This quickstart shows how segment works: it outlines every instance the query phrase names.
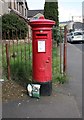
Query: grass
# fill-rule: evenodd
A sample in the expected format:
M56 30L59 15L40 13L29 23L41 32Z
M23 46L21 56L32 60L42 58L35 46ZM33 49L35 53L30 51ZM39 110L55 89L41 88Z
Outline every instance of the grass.
M22 43L24 44L14 44L9 46L10 61L11 75L11 79L14 80L23 82L27 82L32 79L32 71L31 67L32 63L31 60L32 62L31 58L32 60L32 53L31 55L32 51L31 53L32 47L31 49L31 44L25 43L26 44ZM3 50L3 69L4 67L3 72L3 77L7 77L7 70L6 55L6 49L4 45Z
M2 47L0 43L0 80L2 77Z
M2 47L0 43L0 69L2 66Z
M53 78L53 83L54 83L58 82L63 84L64 83L66 82L67 78L64 74L60 73L60 58L59 51L59 47L56 47L54 44L53 46L53 52L52 50L53 54L53 62L52 67L53 71L53 75L52 80Z

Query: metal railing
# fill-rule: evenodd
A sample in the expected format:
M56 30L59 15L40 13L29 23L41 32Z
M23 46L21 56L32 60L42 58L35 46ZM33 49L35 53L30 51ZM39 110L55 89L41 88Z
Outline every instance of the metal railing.
M21 39L17 37L17 33L18 35L17 31L14 33L12 32L11 36L9 32L8 33L6 32L2 33L4 34L4 39L2 41L2 61L3 71L2 73L3 77L6 76L8 80L13 79L25 79L27 80L31 78L31 72L29 72L33 70L31 69L32 59L32 53L31 38L29 38L29 32L26 38L25 39Z

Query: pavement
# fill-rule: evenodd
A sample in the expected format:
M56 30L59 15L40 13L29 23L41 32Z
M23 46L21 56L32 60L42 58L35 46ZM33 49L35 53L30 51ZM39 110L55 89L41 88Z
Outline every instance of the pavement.
M82 77L81 64L81 60L78 59L81 58L82 52L77 49L72 44L68 44L67 55L67 61L68 65L67 68L67 72L70 76L69 77L69 81L63 85L58 87L53 86L52 95L50 96L41 96L40 99L32 98L28 97L28 99L7 102L2 104L2 117L5 118L82 118Z
M0 120L2 117L2 84L0 82Z
M82 115L82 78L83 80L82 76L83 78L82 73L82 64L83 66L82 62L83 64L82 59L82 53L83 55L82 49L80 49L76 47L74 46L76 45L73 45L69 44L68 48L68 52L69 54L67 56L67 60L68 68L67 68L70 79L68 85L69 86L68 89L70 89L73 96L74 96L78 106L80 112Z
M31 99L20 101L13 101L9 103L4 103L3 106L3 119L4 117L7 118L80 118L80 114L77 107L76 102L73 96L69 96L62 94L56 94L56 96L48 96L42 97L39 99L29 98Z

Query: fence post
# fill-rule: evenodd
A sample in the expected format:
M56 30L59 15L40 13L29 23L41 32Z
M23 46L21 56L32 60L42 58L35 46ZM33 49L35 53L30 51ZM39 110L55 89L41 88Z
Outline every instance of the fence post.
M8 77L7 75L9 81L10 79L10 59L9 54L8 43L6 43L6 55L7 65L7 69Z
M63 63L64 61L63 68L64 75L66 75L67 63L67 26L65 26L64 29L64 59Z
M62 47L61 38L62 40L61 35L61 26L60 29L60 73L62 73L62 65L61 67L62 63Z

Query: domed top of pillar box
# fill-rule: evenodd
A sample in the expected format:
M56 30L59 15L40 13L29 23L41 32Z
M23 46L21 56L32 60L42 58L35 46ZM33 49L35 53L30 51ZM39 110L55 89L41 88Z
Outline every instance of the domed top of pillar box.
M29 25L33 28L39 28L42 27L40 28L44 27L43 28L47 27L52 28L52 26L56 24L55 21L43 18L45 17L43 16L42 16L38 19L36 19L30 20Z

